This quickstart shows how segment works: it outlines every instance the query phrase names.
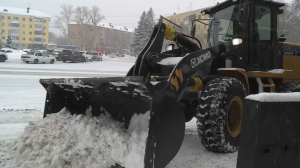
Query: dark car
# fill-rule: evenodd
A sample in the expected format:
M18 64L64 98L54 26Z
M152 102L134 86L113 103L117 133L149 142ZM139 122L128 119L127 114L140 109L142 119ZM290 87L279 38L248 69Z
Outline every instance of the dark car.
M62 54L61 56L62 52L63 51L53 51L52 53L55 57L57 61L62 61Z
M72 50L68 49L64 49L60 55L59 53L59 57L61 57L63 61L64 62L68 61L77 62L85 62L85 57L84 57L77 51Z

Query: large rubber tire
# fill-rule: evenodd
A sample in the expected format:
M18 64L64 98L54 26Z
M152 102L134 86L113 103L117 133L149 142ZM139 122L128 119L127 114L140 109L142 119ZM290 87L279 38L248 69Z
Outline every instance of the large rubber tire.
M290 82L292 83L287 83L282 85L280 88L280 92L285 93L296 92L300 92L300 82Z
M54 64L55 61L52 59L50 63L53 64Z
M6 58L5 56L1 55L0 58L0 62L5 62Z
M34 64L38 64L39 60L37 59L35 59L34 62Z
M232 153L237 151L239 146L239 140L241 127L243 106L243 101L246 95L246 91L243 84L236 78L223 77L221 78L217 78L209 82L205 87L202 93L201 100L197 109L197 126L199 135L201 139L201 142L205 148L211 151L219 153Z

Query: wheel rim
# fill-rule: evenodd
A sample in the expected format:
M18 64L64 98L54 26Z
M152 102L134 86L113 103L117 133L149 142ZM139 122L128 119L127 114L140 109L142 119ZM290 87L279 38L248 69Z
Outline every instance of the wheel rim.
M241 128L242 119L243 107L243 102L241 98L237 96L236 96L232 98L229 104L227 112L227 129L231 137L236 137L240 134Z

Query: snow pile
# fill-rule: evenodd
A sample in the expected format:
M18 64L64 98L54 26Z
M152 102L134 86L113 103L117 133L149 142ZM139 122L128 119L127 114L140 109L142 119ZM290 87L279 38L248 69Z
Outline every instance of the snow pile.
M62 109L59 113L49 115L42 120L34 124L30 123L20 138L16 142L13 148L13 155L17 167L28 168L36 167L41 168L108 168L116 164L126 167L142 168L145 151L146 140L148 133L148 128L149 112L143 115L137 115L133 116L128 130L124 129L123 124L115 121L108 115L103 115L99 117L92 117L90 112L91 108L87 112L87 116L81 115L71 115L66 109Z
M263 93L251 95L247 96L246 99L262 102L300 102L300 94L299 92L295 92L293 93Z

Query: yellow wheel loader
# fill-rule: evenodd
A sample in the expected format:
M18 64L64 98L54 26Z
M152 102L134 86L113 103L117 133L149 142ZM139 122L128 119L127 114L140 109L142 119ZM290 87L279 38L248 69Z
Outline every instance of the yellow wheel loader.
M206 49L202 49L199 39L194 38L197 33L196 25L204 22L200 19L187 18L184 23L184 28L162 17L155 26L149 41L137 58L135 63L125 77L98 78L52 79L41 79L40 82L47 91L44 113L45 118L47 114L59 112L64 106L73 114L84 114L91 106L93 116L98 116L106 112L110 114L114 120L123 123L127 130L131 117L135 114L144 114L150 110L148 135L144 160L145 168L163 168L174 158L181 146L185 131L185 122L190 121L193 117L197 118L198 131L203 145L209 150L223 153L234 152L238 150L243 111L243 100L246 95L262 92L287 92L300 91L300 85L296 82L300 80L300 45L285 43L283 37L278 35L278 19L283 12L280 8L285 4L266 0L228 0L209 9L203 10L202 15L209 15L210 19ZM172 42L165 50L162 46L167 42ZM190 27L189 34L184 34L186 27Z

